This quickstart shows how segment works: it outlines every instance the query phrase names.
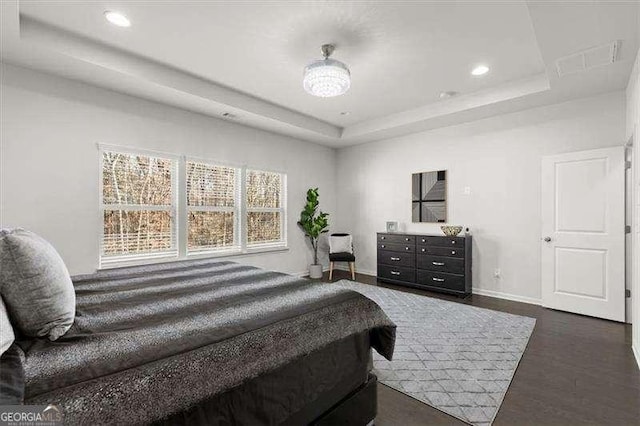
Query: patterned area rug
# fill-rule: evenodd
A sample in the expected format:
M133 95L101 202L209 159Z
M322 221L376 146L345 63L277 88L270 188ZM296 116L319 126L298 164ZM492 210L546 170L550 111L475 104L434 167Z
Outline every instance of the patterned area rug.
M393 361L388 361L374 351L374 370L380 382L444 412L473 425L490 425L497 414L535 325L535 319L466 305L428 297L345 280L341 280L335 284L360 292L379 304L397 326L397 339Z

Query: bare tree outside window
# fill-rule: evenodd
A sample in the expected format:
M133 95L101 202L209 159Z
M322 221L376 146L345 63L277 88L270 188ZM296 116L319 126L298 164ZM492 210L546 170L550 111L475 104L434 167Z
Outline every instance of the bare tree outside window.
M102 182L103 228L102 255L106 257L168 252L175 252L175 230L173 218L174 205L172 188L175 160L149 156L103 151L102 156Z
M198 162L187 161L186 170L188 217L188 252L228 248L238 246L237 228L236 223L238 216L237 190L239 170L235 168L208 164Z
M247 170L246 175L247 243L251 245L275 243L283 241L283 220L284 210L282 205L284 189L284 175L279 173L253 170Z
M101 197L102 235L100 257L100 265L139 262L152 258L179 257L216 252L239 253L249 249L253 251L287 245L284 225L286 218L286 174L227 166L182 158L145 153L120 152L101 146L101 164L102 192ZM185 236L185 245L178 247L177 234ZM178 197L178 190L187 192Z

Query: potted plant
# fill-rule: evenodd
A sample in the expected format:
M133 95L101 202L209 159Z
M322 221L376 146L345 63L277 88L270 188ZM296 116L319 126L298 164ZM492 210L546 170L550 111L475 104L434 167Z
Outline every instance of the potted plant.
M310 278L322 278L322 266L318 261L318 239L321 234L328 232L328 222L327 218L329 214L318 210L319 200L318 188L311 188L307 191L305 207L301 212L298 224L310 240L314 253L314 263L309 266L309 274Z

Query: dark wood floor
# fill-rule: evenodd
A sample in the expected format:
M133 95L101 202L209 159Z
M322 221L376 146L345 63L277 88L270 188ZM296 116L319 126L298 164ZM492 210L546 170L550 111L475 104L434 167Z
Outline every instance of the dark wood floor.
M357 274L356 281L454 301L475 306L537 318L536 327L493 425L529 424L534 425L568 425L581 424L640 425L640 373L631 350L631 326L614 322L543 308L539 306L476 295L463 299L426 291L379 283L375 277ZM410 397L379 383L377 426L397 426L460 424L464 423ZM349 278L349 273L342 271L334 271L334 281Z

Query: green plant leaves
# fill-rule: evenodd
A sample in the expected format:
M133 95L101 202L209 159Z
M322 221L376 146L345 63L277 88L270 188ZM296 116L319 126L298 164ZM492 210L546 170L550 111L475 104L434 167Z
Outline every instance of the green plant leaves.
M318 188L310 188L307 192L306 203L300 214L300 219L297 223L305 233L305 235L311 239L311 243L314 250L314 259L316 265L317 263L317 238L323 233L328 232L328 218L329 214L318 210L319 202L319 195Z

